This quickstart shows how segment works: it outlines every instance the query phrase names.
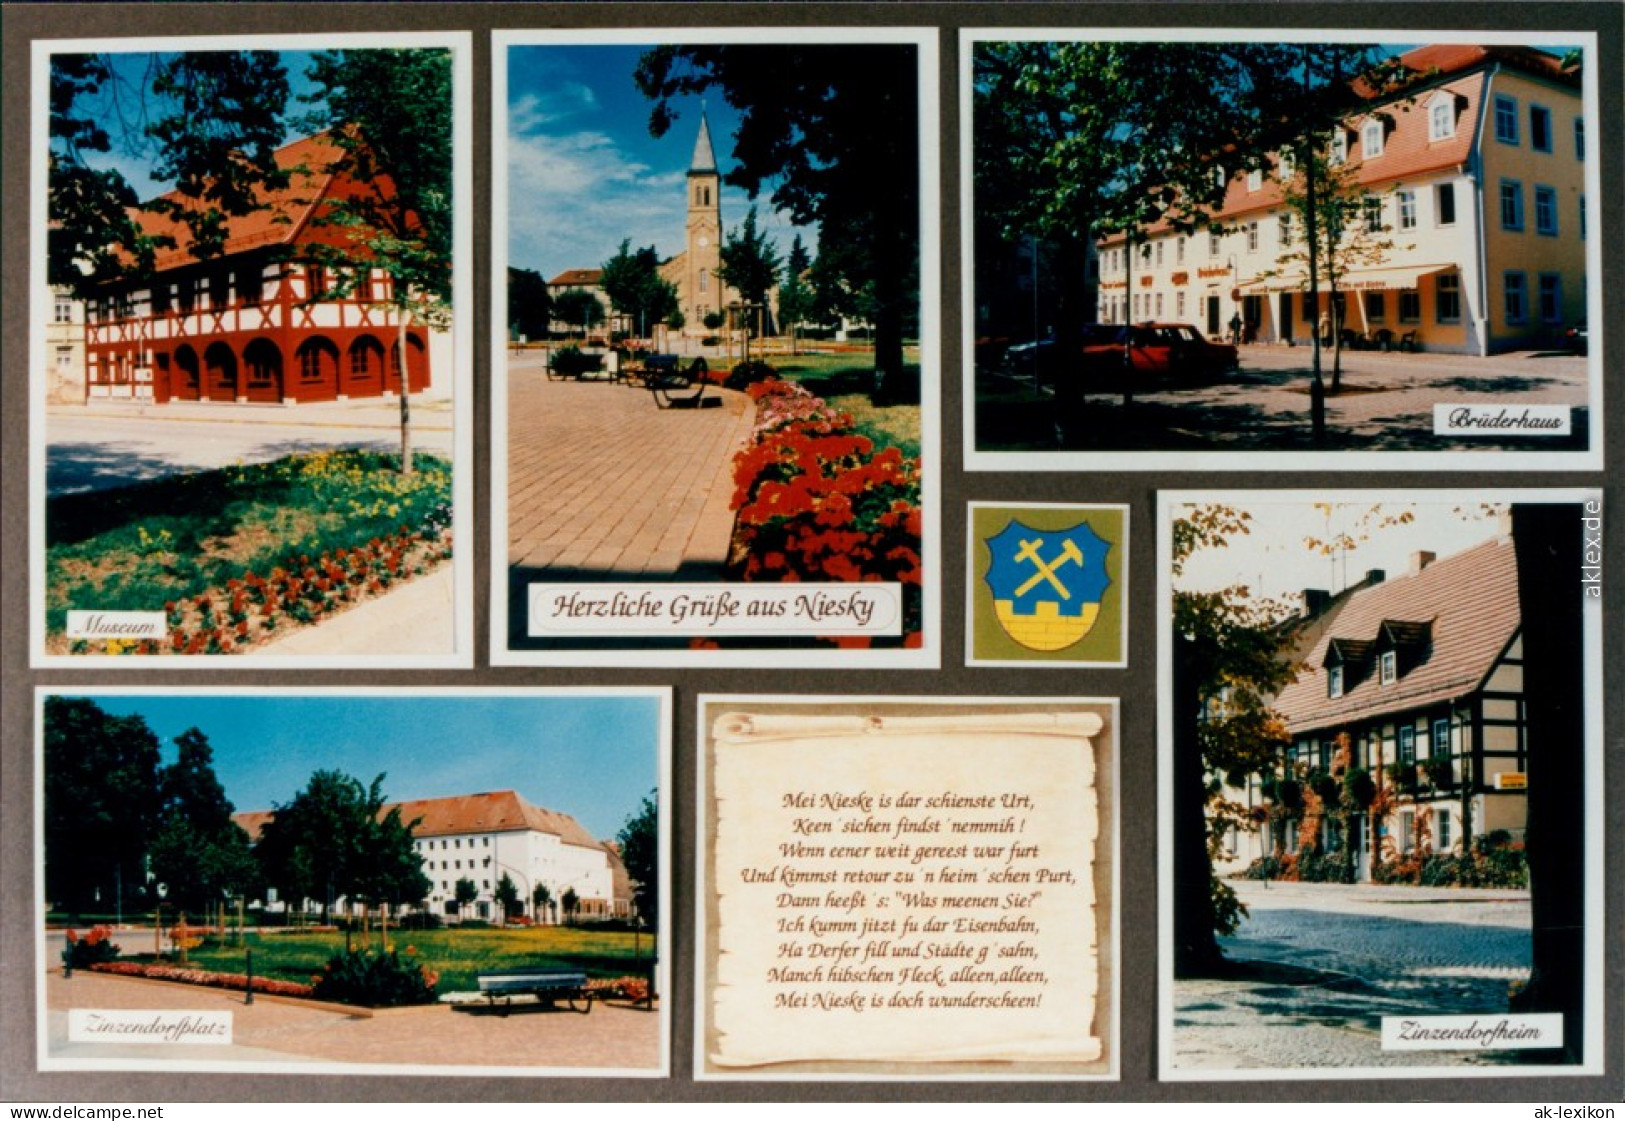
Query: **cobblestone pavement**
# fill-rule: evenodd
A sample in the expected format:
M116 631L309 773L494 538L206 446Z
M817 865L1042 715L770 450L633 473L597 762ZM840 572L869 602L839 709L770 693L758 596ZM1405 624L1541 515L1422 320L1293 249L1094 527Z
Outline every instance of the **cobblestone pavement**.
M715 576L726 559L731 532L731 457L749 431L755 411L745 394L719 389L706 391L717 407L659 409L649 392L602 380L547 380L537 354L510 360L508 390L508 467L509 565L533 579L702 579Z
M445 1005L380 1010L369 1017L354 1017L330 1006L258 997L250 1007L241 995L189 986L80 972L66 980L56 971L46 974L47 1026L46 1055L53 1059L133 1061L185 1065L190 1069L243 1064L385 1064L406 1073L439 1073L443 1067L500 1068L521 1073L539 1068L565 1068L575 1071L657 1070L661 1061L661 1013L617 1004L596 1004L587 1016L566 1011L516 1011L506 1016L485 1012L456 1011ZM234 1042L228 1046L196 1044L89 1044L67 1042L67 1013L70 1008L231 1012Z
M1231 960L1272 962L1331 974L1323 983L1299 985L1242 979L1181 979L1175 983L1174 1063L1180 1069L1285 1069L1354 1067L1451 1066L1504 1062L1507 1057L1434 1051L1383 1052L1380 1047L1381 1018L1388 1015L1443 1015L1505 1012L1510 984L1528 979L1530 948L1528 892L1231 881L1250 913L1235 936L1220 941Z
M1403 354L1360 351L1343 355L1342 394L1326 399L1328 450L1574 450L1588 447L1590 368L1585 357L1545 352L1520 352L1484 357L1443 354ZM1257 345L1242 348L1240 373L1208 384L1162 382L1136 387L1132 412L1125 417L1120 392L1089 394L1083 428L1095 445L1076 450L1158 449L1177 450L1280 450L1312 447L1309 420L1310 353L1307 348ZM1435 403L1492 405L1559 404L1573 407L1574 437L1435 437L1433 433ZM983 377L978 386L978 443L988 450L1041 450L1049 438L1050 416L1028 386L1024 403L1016 386L1007 380ZM1331 355L1323 355L1323 383L1331 385Z

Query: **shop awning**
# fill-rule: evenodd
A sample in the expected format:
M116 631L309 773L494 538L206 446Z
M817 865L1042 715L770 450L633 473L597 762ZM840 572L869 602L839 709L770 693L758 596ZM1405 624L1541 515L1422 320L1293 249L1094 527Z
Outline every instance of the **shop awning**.
M1455 271L1457 266L1448 264L1433 264L1420 266L1384 268L1353 271L1340 278L1338 286L1341 291L1403 291L1416 289L1421 278L1442 272Z
M1242 295L1258 295L1286 291L1298 291L1307 288L1307 275L1297 270L1276 275L1254 277L1242 282L1238 287Z

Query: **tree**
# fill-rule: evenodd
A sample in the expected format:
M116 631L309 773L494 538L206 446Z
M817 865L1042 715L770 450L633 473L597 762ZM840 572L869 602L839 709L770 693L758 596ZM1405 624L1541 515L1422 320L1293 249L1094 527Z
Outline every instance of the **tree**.
M798 328L812 317L815 297L814 291L806 278L812 263L799 233L794 236L791 248L785 260L783 275L778 288L778 316L781 328L792 334L792 353L797 352Z
M508 873L504 871L500 877L495 890L494 898L501 908L504 920L516 914L522 914L522 903L519 891Z
M616 255L603 263L600 284L612 307L627 318L639 338L647 337L652 326L669 320L678 313L679 305L676 286L659 275L659 257L653 245L631 251L630 242L628 238L622 242Z
M200 51L147 56L147 68L138 85L123 74L111 55L53 55L50 78L47 281L87 298L110 280L151 275L156 249L175 246L174 237L142 233L140 210L168 217L187 230L191 255L206 260L222 253L227 220L259 210L261 189L286 186L287 174L276 162L289 86L279 54L272 51ZM173 184L171 194L143 205L118 167L96 168L94 161L112 153L151 159L152 176Z
M457 880L454 886L454 897L458 910L458 916L460 921L467 906L475 901L478 896L478 888L472 880L463 876Z
M728 233L719 249L720 263L716 274L722 282L738 291L744 304L758 306L761 310L754 323L747 321L746 328L758 336L772 333L767 304L767 295L777 279L780 262L776 246L766 233L757 230L757 207L751 206L742 224Z
M146 888L145 860L158 823L160 804L158 788L159 742L141 716L114 717L86 698L47 697L44 706L43 754L43 817L45 896L55 907L77 913L93 908L105 910L144 898Z
M560 905L562 909L567 923L573 923L580 904L579 896L573 887L567 887L560 898Z
M508 324L511 338L539 339L547 336L552 315L550 294L545 279L537 271L511 267L508 270Z
M1532 970L1527 987L1513 999L1513 1010L1522 1013L1560 1013L1563 1017L1563 1048L1534 1053L1549 1062L1579 1063L1585 1054L1585 1011L1587 989L1595 991L1599 980L1586 976L1587 866L1585 798L1587 737L1585 712L1584 587L1579 578L1584 563L1582 510L1574 504L1517 503L1512 506L1512 535L1516 555L1525 681L1523 690L1528 738L1527 854L1530 880Z
M584 289L568 289L553 299L553 312L562 321L581 330L584 336L590 326L604 322L604 308L598 297L591 291Z
M449 49L415 49L321 51L308 71L315 90L306 98L323 106L306 120L328 130L341 155L328 170L351 178L360 189L329 199L320 221L343 234L342 244L312 247L312 259L335 266L336 284L311 299L351 298L360 288L395 312L400 374L401 473L412 473L412 454L408 330L413 324L432 330L449 328L452 317L452 114L452 57ZM381 269L389 279L382 300L370 282L370 269Z
M423 900L431 886L422 869L412 832L415 824L402 821L397 807L384 813L383 773L365 788L359 780L336 770L315 771L308 783L289 803L277 806L254 851L265 881L279 890L290 903L304 899L320 899L325 918L340 897L355 901L413 903Z
M162 770L159 781L161 804L158 826L149 857L152 876L166 887L165 900L187 911L205 913L227 898L246 894L254 884L255 865L245 832L231 819L234 809L212 767L212 749L206 736L194 726L175 739L178 760Z
M659 863L658 791L651 791L643 800L639 811L628 818L617 836L620 855L633 887L633 897L639 914L651 928L658 928L660 918L659 907L660 890Z
M733 145L734 165L725 178L755 197L771 183L771 203L798 225L818 227L820 261L839 268L848 292L868 291L875 335L875 399L884 402L919 400L919 369L904 366L904 331L908 317L918 311L920 214L916 50L907 44L734 44L665 46L644 52L635 77L641 91L656 102L650 117L650 134L662 137L675 120L671 99L716 88L741 114Z
M1242 785L1250 775L1270 775L1289 741L1283 721L1269 708L1269 700L1292 677L1277 605L1255 601L1244 587L1234 586L1215 592L1174 591L1173 767L1174 975L1197 976L1222 971L1225 961L1216 936L1233 932L1244 912L1232 889L1213 874L1213 858L1231 827L1250 827L1242 808L1223 799L1224 785ZM1177 581L1187 559L1200 548L1221 547L1228 537L1248 532L1248 515L1224 506L1197 507L1176 521L1173 528L1173 573Z
M551 891L546 884L538 883L533 889L531 898L538 922L544 922L548 920L549 911L553 900Z

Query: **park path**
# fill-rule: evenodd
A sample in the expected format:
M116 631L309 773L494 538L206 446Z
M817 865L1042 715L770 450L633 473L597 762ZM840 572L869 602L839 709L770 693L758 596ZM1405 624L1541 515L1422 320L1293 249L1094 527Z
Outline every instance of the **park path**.
M659 409L649 393L605 380L547 380L537 356L510 360L508 379L508 475L509 565L532 576L610 579L715 579L726 560L731 536L732 455L749 435L755 408L743 393L711 389L705 395L720 402L715 408Z
M45 1054L49 1059L184 1064L193 1069L223 1066L328 1063L386 1065L405 1073L430 1073L447 1068L502 1068L519 1074L539 1069L658 1071L661 1064L661 1013L618 1004L597 1004L587 1016L565 1011L517 1011L510 1015L457 1011L446 1005L380 1010L366 1017L351 1016L328 1005L258 997L250 1007L239 993L79 971L69 980L53 970L43 977L48 1011ZM115 1010L226 1011L232 1015L233 1043L227 1046L196 1044L96 1044L67 1042L67 1011L72 1008Z

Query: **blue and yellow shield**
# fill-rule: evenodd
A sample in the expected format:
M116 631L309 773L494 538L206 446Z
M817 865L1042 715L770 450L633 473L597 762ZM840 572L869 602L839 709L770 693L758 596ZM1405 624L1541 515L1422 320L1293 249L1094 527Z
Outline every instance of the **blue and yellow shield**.
M1099 614L1102 599L1110 583L1105 562L1110 546L1086 522L1064 530L1035 530L1013 519L999 534L986 539L991 559L985 579L991 591L997 619L1011 639L1030 650L1055 651L1071 646L1089 633Z

